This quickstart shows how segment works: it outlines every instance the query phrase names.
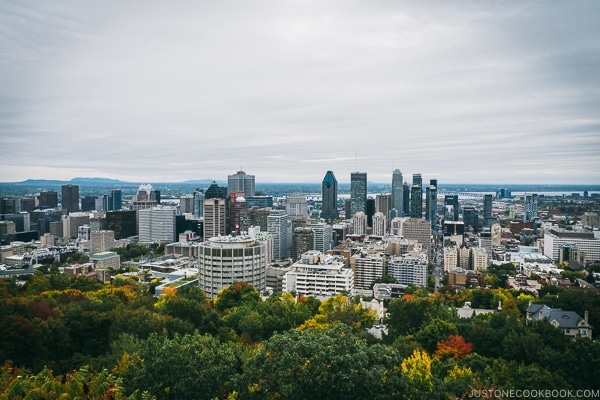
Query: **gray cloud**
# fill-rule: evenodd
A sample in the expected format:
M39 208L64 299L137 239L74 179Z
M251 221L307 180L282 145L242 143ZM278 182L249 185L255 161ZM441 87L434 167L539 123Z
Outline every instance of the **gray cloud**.
M367 171L371 181L390 181L393 168L446 182L539 183L600 183L600 33L597 28L598 2L516 2L486 3L463 1L456 3L422 2L227 2L133 2L58 2L5 2L0 5L0 143L2 154L0 182L33 178L66 179L84 175L148 181L173 181L204 178L223 179L241 166L260 181L319 182L327 169L333 170L339 181L348 181L351 170Z

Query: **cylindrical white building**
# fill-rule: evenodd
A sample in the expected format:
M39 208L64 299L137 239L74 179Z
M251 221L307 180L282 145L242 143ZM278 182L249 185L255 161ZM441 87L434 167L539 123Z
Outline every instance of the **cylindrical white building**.
M229 286L237 282L247 282L260 291L264 290L266 286L267 248L264 242L245 236L234 237L228 236L211 238L200 244L198 260L198 277L199 287L206 292L207 297L214 298L222 288Z

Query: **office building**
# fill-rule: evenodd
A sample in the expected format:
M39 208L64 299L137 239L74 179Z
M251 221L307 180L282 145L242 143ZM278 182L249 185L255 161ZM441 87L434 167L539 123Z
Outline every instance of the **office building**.
M19 208L20 212L26 212L30 213L34 211L36 206L35 205L35 198L31 197L27 197L23 198L19 198Z
M248 205L248 208L258 207L259 208L272 208L273 206L273 197L271 196L246 196L246 201Z
M595 262L600 261L600 239L596 238L593 232L581 231L583 232L562 230L563 229L552 229L544 234L544 244L543 251L544 255L555 261L559 261L560 257L560 248L568 244L574 245L578 251L584 253L586 262Z
M283 292L292 292L306 296L314 296L321 299L334 296L342 293L348 295L353 295L354 291L354 274L351 268L345 268L345 264L340 257L330 255L326 255L318 251L312 250L302 255L300 260L294 263L284 275L282 282L282 288Z
M309 227L304 226L302 227L298 227L293 230L292 239L292 243L291 256L293 261L296 261L300 259L301 255L309 251L310 250L314 250L314 231Z
M180 209L180 214L186 214L188 213L193 215L194 213L194 199L193 195L184 195L180 197L179 205Z
M523 217L524 222L528 222L533 220L537 218L538 208L538 198L537 194L531 194L525 196L524 209L524 219Z
M422 183L422 179L421 174L413 174L413 182L411 190L411 197L410 218L423 218L423 200Z
M225 236L223 237L213 237L201 243L198 250L198 285L206 294L208 298L215 298L222 289L238 282L247 282L260 292L266 289L266 271L268 262L265 242L246 236Z
M101 268L104 269L111 269L116 270L120 269L120 257L117 253L108 251L94 254L90 257L90 262L93 263L95 269Z
M228 184L227 191L229 194L234 193L244 193L245 196L255 196L255 176L246 174L246 172L240 170L233 175L228 175Z
M245 210L247 210L247 204L244 195L245 194L241 192L235 193L230 193L229 206L229 230L228 234L240 233L241 227L241 213Z
M122 209L122 190L117 188L112 190L110 195L109 198L109 206L107 210L105 211L118 211Z
M297 194L295 195L291 195L286 198L285 208L288 216L290 220L305 220L309 218L308 204L306 196Z
M39 195L39 209L57 208L58 206L58 193L54 191L42 191Z
M203 231L204 235L204 241L208 240L209 238L227 235L227 219L226 215L227 213L226 200L223 198L213 198L205 197L203 206L204 210L203 212L204 216L204 227Z
M469 226L473 228L474 231L479 231L479 214L477 209L473 206L467 205L469 206L464 206L462 210L464 226L467 227Z
M471 252L470 257L472 264L469 268L475 271L483 271L487 270L488 262L489 259L487 250L484 248L471 248Z
M107 251L115 246L115 236L113 231L103 230L105 231L90 231L90 254L94 254Z
M431 239L432 237L431 224L427 221L420 219L411 218L408 220L403 222L402 227L402 236L407 239L417 240L422 246L424 252L429 255L431 251Z
M204 200L205 196L204 194L204 190L198 188L194 191L193 196L193 210L194 217L199 218L203 217L204 207Z
M62 195L61 200L61 209L63 214L67 214L71 212L77 212L80 210L79 201L79 185L68 185L62 185L61 188Z
M117 240L129 238L137 235L137 222L136 211L132 210L121 210L117 211L110 211L106 213L106 229L114 232L114 238Z
M138 210L138 222L139 242L142 243L165 242L176 242L176 207L169 207L157 206L152 208Z
M459 258L458 254L458 250L456 246L452 245L453 246L445 246L443 250L443 268L445 272L458 267L458 262Z
M72 238L76 238L78 234L78 226L89 225L90 219L90 214L86 212L73 212L62 216L62 225L63 231L60 237Z
M86 212L92 211L95 210L102 210L101 208L97 208L96 205L97 200L97 196L93 196L85 195L81 200L81 211Z
M404 198L403 177L402 173L399 169L395 169L392 176L392 180L391 207L397 211L396 217L402 217L404 209Z
M459 199L458 195L444 195L444 217L445 221L459 221L460 210Z
M339 217L337 206L338 190L338 183L332 171L327 171L325 176L322 182L322 195L321 218L329 221L333 220L337 220Z
M267 218L267 232L273 235L273 251L275 259L280 260L286 259L290 256L291 238L291 224L285 210L271 210Z
M149 184L141 184L132 199L132 210L136 210L149 209L155 207L159 204L159 193Z
M352 216L359 212L366 213L367 191L367 173L355 172L351 174L351 181L350 194L351 206L350 213Z
M320 222L313 223L309 223L305 226L313 230L314 234L313 236L314 240L312 250L316 250L325 253L333 247L333 230L332 226L326 223Z
M251 227L259 227L262 232L267 232L267 218L270 213L271 209L267 208L252 207L252 208L241 210L240 215L240 230L243 232L248 232Z
M430 185L426 189L426 203L425 216L426 220L430 221L432 225L432 230L437 230L437 180L430 180Z
M410 216L410 210L411 206L410 199L411 190L410 186L406 181L403 185L403 216L407 216L406 217Z
M379 212L384 214L387 217L385 218L389 217L390 213L392 209L392 195L390 194L378 194L375 198L375 213Z
M484 195L483 204L483 220L484 218L483 225L485 227L490 227L493 222L495 222L495 218L494 220L492 213L493 205L493 196L490 194L486 194Z

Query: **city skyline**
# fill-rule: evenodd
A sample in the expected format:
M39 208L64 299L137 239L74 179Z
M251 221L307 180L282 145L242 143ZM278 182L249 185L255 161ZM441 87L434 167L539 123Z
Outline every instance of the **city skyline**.
M562 2L446 3L413 2L401 4L348 2L256 3L135 2L108 6L102 3L26 2L0 4L0 158L0 182L17 182L29 179L69 179L86 176L118 179L130 182L179 182L198 179L223 179L241 169L255 176L258 182L321 182L324 172L332 170L340 183L348 183L352 172L365 171L372 182L391 182L393 170L400 169L406 182L415 173L447 183L532 184L600 184L600 58L599 3L594 1Z

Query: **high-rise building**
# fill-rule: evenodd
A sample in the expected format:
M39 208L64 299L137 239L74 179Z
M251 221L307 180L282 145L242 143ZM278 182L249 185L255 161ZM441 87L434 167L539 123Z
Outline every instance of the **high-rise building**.
M314 231L309 227L304 226L295 228L292 235L292 243L291 256L293 261L297 261L301 255L310 250L314 250Z
M337 207L338 187L338 183L332 171L327 171L325 176L322 182L322 199L321 218L327 220L337 220L339 217Z
M62 195L61 200L61 207L63 214L67 214L71 212L76 212L80 210L79 201L79 185L62 185L61 188Z
M185 213L193 214L194 210L194 197L191 195L184 195L180 197L180 214L187 214Z
M290 220L305 220L309 217L307 197L303 195L295 194L287 197L285 206L286 212Z
M537 194L525 195L524 212L524 222L528 222L533 220L533 219L537 218L538 207L538 203Z
M373 217L376 211L375 203L375 199L374 199L370 196L366 199L366 204L365 213L367 217L367 225L368 227L372 227L373 221Z
M194 211L194 216L197 218L203 217L204 206L204 190L198 188L194 191L193 195Z
M357 212L366 212L367 192L367 173L355 172L351 174L351 185L350 189L351 207L351 215L355 215Z
M365 213L363 212L357 212L352 219L353 231L353 235L367 235L367 218Z
M422 189L420 185L412 185L411 192L411 201L410 218L422 218L423 214L423 208Z
M266 287L267 251L265 242L246 236L225 236L211 238L199 244L198 269L198 280L199 286L206 294L207 298L215 298L221 289L238 282L247 282L259 291L263 291Z
M445 195L444 200L444 219L448 221L459 221L460 210L459 201L458 195Z
M97 210L96 203L98 197L94 196L86 195L81 200L81 209L83 212Z
M122 190L117 188L116 188L111 191L110 199L109 197L110 204L110 208L106 211L118 211L122 209Z
M437 229L437 180L435 179L430 180L430 185L426 189L426 212L425 210L426 220L431 222L433 231Z
M352 269L354 272L354 284L356 289L368 290L376 279L380 278L385 274L387 265L387 259L382 252L375 252L359 251L350 258L350 262Z
M137 230L136 211L132 210L121 210L117 211L109 211L106 215L106 228L114 232L114 238L118 240L132 237L137 235Z
M308 223L307 227L313 230L314 234L313 236L314 240L313 244L312 249L320 251L324 253L331 249L333 246L333 230L332 226L326 223L320 222L315 223Z
M379 212L383 213L386 217L388 217L392 208L392 195L390 194L378 194L375 198L375 212Z
M229 233L239 233L241 226L241 213L247 209L247 204L243 192L237 193L230 193L229 208Z
M410 202L410 198L411 190L410 186L406 181L403 185L403 213L402 211L403 216L410 216L410 206L411 206Z
M135 210L147 209L152 208L158 205L158 195L157 193L150 184L141 184L132 199L132 209Z
M234 193L238 193L242 192L246 196L255 196L255 176L246 174L246 172L240 170L233 175L228 175L228 185L227 190L229 194Z
M34 211L35 207L35 198L31 197L26 197L24 198L20 198L19 201L19 208L20 212L28 212L30 213Z
M387 267L387 273L395 278L400 284L427 287L428 265L428 258L426 253L415 251L410 252L410 253L395 257L392 257L389 261Z
M58 193L54 191L50 191L46 192L42 191L39 196L39 208L42 209L53 208L57 208L58 204Z
M470 206L464 206L462 211L463 215L463 220L465 227L470 226L476 231L480 230L479 229L479 215L477 209L473 206L468 205Z
M226 199L228 198L227 193L227 189L228 188L219 186L216 181L212 181L210 186L209 186L205 192L205 199L214 199L212 198Z
M483 226L485 227L489 227L495 220L492 215L492 208L493 196L490 194L486 194L484 195L483 204L483 217L484 221Z
M138 222L139 242L143 243L162 242L176 242L176 207L170 207L156 206L156 207L138 210Z
M226 201L226 200L222 198L205 198L203 208L204 206L204 227L203 231L204 235L204 241L214 237L218 237L227 234Z
M291 236L290 232L291 224L285 210L271 210L269 215L267 218L267 232L273 235L273 251L275 259L281 260L289 257L291 244Z
M260 227L260 231L267 232L267 218L270 213L270 208L265 208L253 207L245 210L241 210L240 215L240 230L245 232L249 231L251 227Z
M404 209L403 203L404 203L403 178L402 173L399 169L395 169L392 176L392 180L391 207L397 211L396 217L402 217Z
M420 219L411 218L407 221L404 221L402 225L402 236L407 239L411 239L416 240L421 244L424 252L429 256L431 249L431 224L427 221Z
M90 231L90 254L96 254L94 253L104 252L109 250L115 246L115 235L113 231L103 230L105 231Z
M373 217L372 234L374 236L378 236L382 237L386 235L387 231L387 218L385 214L381 212L377 212Z

